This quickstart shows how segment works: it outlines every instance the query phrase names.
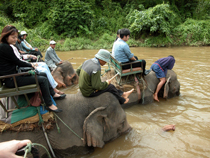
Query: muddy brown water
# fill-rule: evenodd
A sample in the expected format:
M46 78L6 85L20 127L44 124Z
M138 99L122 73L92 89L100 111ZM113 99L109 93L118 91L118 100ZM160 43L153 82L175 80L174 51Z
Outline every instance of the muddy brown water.
M125 110L127 117L129 123L133 129L127 134L121 136L115 140L106 144L103 149L96 148L92 154L81 156L78 157L87 158L135 158L139 157L146 158L173 158L184 157L188 158L195 157L210 157L210 63L210 47L186 47L164 48L146 48L139 47L135 48L131 48L131 52L133 53L141 59L145 59L147 63L146 69L149 69L152 63L158 59L170 55L174 55L176 62L173 70L177 73L178 79L181 85L181 96L167 100L161 99L159 103L155 102L147 105L135 105ZM57 52L58 56L63 60L73 57L70 61L75 69L86 60L91 58L96 54L98 50L78 50L80 51ZM161 131L162 127L169 124L176 124L176 131L165 132ZM70 94L78 92L78 85L63 89L63 91ZM102 70L109 67L105 65Z

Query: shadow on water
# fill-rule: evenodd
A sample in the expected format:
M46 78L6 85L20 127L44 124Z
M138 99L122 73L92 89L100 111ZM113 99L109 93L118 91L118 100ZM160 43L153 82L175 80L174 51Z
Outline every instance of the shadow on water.
M131 132L105 145L104 149L96 149L94 153L79 157L86 158L102 158L106 157L113 158L134 158L139 157L150 158L159 157L164 158L169 157L173 158L182 157L209 157L210 153L210 137L209 133L210 121L210 85L210 64L210 47L186 47L164 48L144 48L138 47L136 48L131 48L131 52L133 53L141 59L145 59L147 63L146 69L149 69L152 63L158 59L170 55L174 55L176 62L173 70L177 73L178 79L181 85L181 96L167 100L168 101L161 99L159 103L155 102L147 105L136 105L124 110L126 111L127 117L129 123L133 129ZM80 51L60 52L56 52L62 60L72 57L74 58L70 61L75 69L86 60L91 58L96 54L98 50L78 50ZM164 132L160 129L167 124L176 124L176 130L171 132ZM78 85L75 85L70 88L62 89L67 93L78 93ZM101 68L103 72L107 65Z

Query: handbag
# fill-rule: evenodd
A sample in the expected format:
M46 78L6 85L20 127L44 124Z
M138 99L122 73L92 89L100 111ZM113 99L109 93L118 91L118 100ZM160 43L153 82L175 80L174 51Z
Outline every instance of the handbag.
M18 73L23 72L27 72L31 70L35 70L34 69L33 67L18 67Z

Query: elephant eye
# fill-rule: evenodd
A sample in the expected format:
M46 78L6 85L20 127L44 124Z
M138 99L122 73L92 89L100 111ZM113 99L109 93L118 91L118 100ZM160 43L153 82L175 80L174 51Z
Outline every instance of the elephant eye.
M124 127L125 121L123 121L123 123L122 121L117 129L117 131L119 134Z
M124 127L125 121L125 119L121 124L122 127Z

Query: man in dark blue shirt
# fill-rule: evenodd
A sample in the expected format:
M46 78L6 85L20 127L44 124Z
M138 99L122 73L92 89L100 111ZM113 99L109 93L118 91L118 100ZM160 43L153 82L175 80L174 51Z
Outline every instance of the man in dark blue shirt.
M162 58L158 60L154 63L152 64L151 68L155 73L158 79L159 77L160 81L157 86L156 91L153 96L155 100L159 102L158 97L158 93L159 91L166 81L166 76L168 68L169 69L171 70L173 67L175 63L175 58L171 55L167 56L169 57Z

